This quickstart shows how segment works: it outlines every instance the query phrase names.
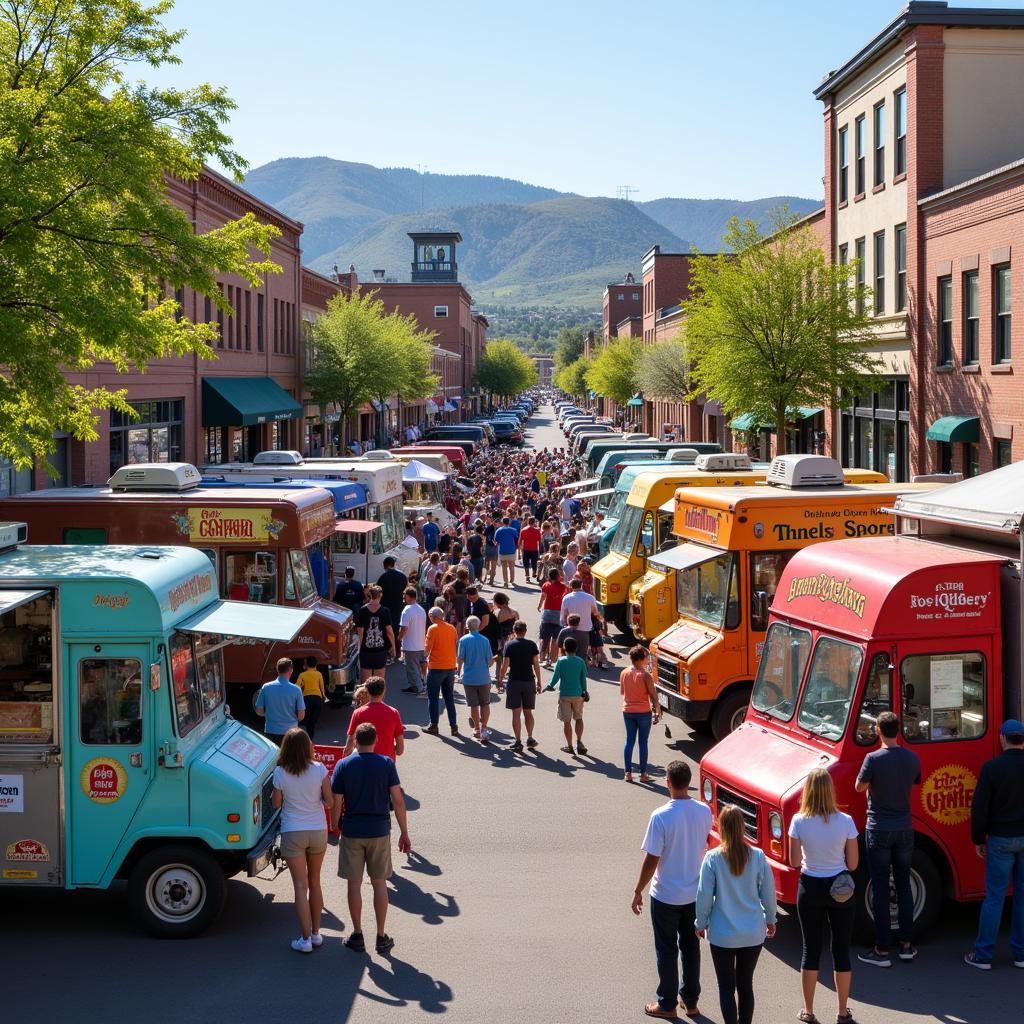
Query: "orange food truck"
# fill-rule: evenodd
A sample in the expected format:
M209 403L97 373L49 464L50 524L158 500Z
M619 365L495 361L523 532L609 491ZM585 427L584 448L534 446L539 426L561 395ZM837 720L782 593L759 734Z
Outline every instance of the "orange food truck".
M790 821L798 809L803 781L810 769L823 766L834 779L840 808L852 814L863 834L867 799L853 788L866 753L878 747L874 719L881 711L893 710L900 719L900 742L920 756L923 782L912 795L914 916L918 935L937 920L945 897L968 901L985 895L984 863L975 853L970 834L971 800L982 763L999 753L998 728L1006 717L1022 717L1022 562L1024 558L1024 464L1020 463L926 493L906 494L895 501L897 536L821 543L802 550L790 560L779 583L746 721L704 756L700 769L700 796L715 812L727 804L738 805L746 820L746 836L769 856L781 900L795 902L799 869L791 864L787 838ZM864 927L871 922L871 888L861 871L857 897L858 918Z
M933 489L933 484L847 483L837 461L815 456L785 456L773 461L766 483L745 487L681 488L676 492L673 531L681 543L651 556L647 574L638 582L633 607L635 631L655 638L650 646L661 707L694 727L722 738L743 720L761 653L771 605L787 562L802 548L835 538L888 536L895 531L891 506L900 493Z
M332 702L348 702L357 676L358 649L350 611L320 597L314 580L330 566L329 543L336 527L333 497L322 488L272 488L253 490L202 487L199 471L189 464L164 463L125 466L115 472L106 487L53 488L0 499L0 515L27 523L34 541L40 544L121 544L188 545L202 550L216 567L222 598L311 609L314 614L290 644L256 641L227 648L224 654L226 681L231 688L245 687L248 701L260 684L275 677L277 658L315 656L325 677L325 684ZM235 689L234 701L243 696Z

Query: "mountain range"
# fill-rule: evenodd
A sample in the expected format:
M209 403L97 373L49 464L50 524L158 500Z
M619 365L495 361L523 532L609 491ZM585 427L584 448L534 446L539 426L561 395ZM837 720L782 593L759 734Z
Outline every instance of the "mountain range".
M354 264L362 280L370 279L374 269L384 269L388 277L408 281L413 246L406 233L418 230L459 230L464 240L458 251L459 277L482 308L494 304L599 307L604 286L632 271L639 277L640 256L655 243L667 251L717 251L729 217L736 215L761 221L771 209L784 203L800 215L821 206L818 201L796 197L771 197L750 201L662 198L643 203L566 193L505 178L480 175L443 175L315 157L279 159L250 171L245 186L261 199L304 223L302 242L305 263L324 272Z

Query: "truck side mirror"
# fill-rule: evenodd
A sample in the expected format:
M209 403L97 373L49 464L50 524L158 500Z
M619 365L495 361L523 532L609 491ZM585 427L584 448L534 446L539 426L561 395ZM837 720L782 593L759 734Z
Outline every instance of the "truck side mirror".
M767 629L769 612L769 597L766 591L760 590L754 592L753 597L751 615L751 624L752 628L758 631L763 631Z

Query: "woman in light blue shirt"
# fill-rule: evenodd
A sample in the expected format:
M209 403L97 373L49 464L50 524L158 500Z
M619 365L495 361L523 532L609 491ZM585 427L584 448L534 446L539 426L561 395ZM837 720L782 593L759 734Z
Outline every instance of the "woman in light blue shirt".
M751 1024L754 1010L753 974L765 939L775 936L777 909L773 875L763 852L746 844L744 836L744 818L736 806L727 806L719 814L720 845L706 854L701 867L696 904L695 928L699 937L709 939L719 992L724 1024Z

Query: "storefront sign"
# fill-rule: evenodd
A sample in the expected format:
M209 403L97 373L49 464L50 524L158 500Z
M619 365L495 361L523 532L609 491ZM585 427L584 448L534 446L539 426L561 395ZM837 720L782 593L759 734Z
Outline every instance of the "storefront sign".
M51 859L48 848L40 841L32 839L23 839L6 846L5 860L9 862L47 862Z
M83 768L80 774L80 785L87 798L95 803L106 804L116 802L125 792L127 785L127 774L124 767L115 759L107 757L98 757L89 761Z
M0 775L0 813L24 813L24 788L23 775Z
M276 540L286 523L273 519L272 509L226 508L188 508L186 514L171 516L179 533L195 543L209 542L228 543L264 543L271 539Z
M946 765L935 770L925 780L921 788L921 803L926 813L937 822L944 825L953 825L965 822L970 818L972 798L976 787L976 778L970 770L961 765Z
M815 576L807 577L796 577L790 581L788 600L792 601L798 598L809 597L816 598L823 603L835 604L848 610L858 618L863 618L866 604L866 595L851 587L849 577L841 580L830 574L824 572Z

